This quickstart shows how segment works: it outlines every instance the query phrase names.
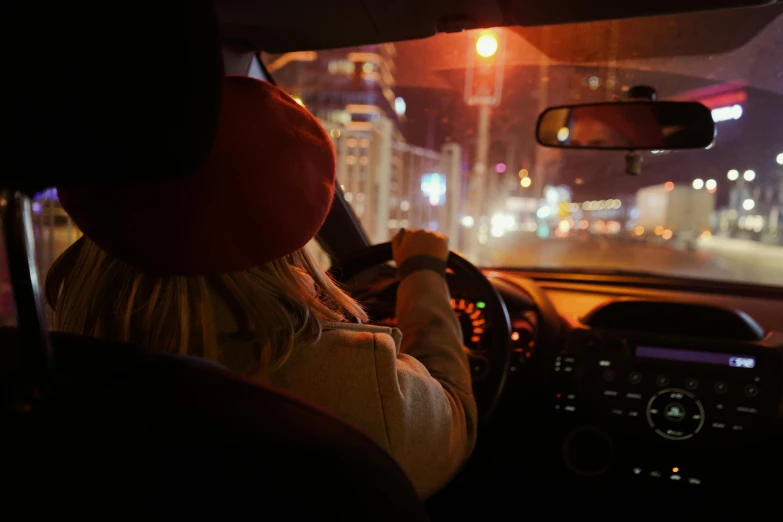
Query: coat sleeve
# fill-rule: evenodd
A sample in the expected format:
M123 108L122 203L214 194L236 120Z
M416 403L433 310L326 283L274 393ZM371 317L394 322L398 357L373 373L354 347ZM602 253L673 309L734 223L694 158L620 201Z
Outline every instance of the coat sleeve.
M445 485L468 459L476 443L477 409L473 395L468 360L463 348L461 328L451 307L448 289L444 278L435 272L423 270L409 275L399 284L397 306L397 322L402 334L399 352L389 335L375 335L376 368L390 451L411 479L421 497L426 498Z

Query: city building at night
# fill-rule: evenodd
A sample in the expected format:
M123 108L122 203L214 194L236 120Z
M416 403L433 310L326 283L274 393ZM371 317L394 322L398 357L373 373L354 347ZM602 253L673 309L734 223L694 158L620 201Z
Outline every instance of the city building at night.
M376 45L321 51L306 51L283 54L268 61L267 70L275 77L277 84L324 122L336 124L349 131L370 132L374 121L384 118L390 121L397 134L404 114L404 101L396 97L394 91L395 47L391 43Z

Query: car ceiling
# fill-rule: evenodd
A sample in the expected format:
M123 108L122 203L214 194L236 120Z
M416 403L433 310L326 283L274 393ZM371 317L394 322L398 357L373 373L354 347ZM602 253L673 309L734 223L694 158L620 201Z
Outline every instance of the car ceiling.
M423 38L442 32L453 32L481 27L516 26L531 27L690 12L748 6L765 5L776 2L768 0L658 0L654 2L633 2L621 3L611 0L459 0L298 0L288 2L261 0L215 0L224 39L241 41L257 50L276 53L344 47ZM725 50L748 40L760 29L756 22L725 32L726 39L719 44ZM681 48L688 42L689 32L680 30L673 46ZM660 41L655 41L657 56L667 56L667 49L660 50ZM691 35L692 44L704 46L695 35ZM701 51L687 54L706 54ZM535 46L535 34L531 40ZM722 52L716 49L707 52Z
M610 53L609 45L612 40L618 43L611 51L613 68L634 71L637 78L648 73L662 96L672 96L683 90L695 89L713 84L743 80L750 86L783 95L783 17L783 3L759 8L749 8L677 15L667 15L617 21L573 24L566 27L515 27L506 29L505 73L511 84L520 86L538 78L537 69L547 55L550 67L583 67L585 71L606 64ZM403 42L396 45L397 63L417 65L397 68L395 78L397 86L462 90L465 80L465 55L470 45L470 33L457 34L441 34L430 38Z

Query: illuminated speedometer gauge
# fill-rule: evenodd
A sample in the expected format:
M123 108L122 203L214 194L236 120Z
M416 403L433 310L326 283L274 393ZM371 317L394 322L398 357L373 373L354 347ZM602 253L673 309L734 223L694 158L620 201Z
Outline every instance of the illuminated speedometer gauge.
M460 323L463 333L465 346L472 351L477 351L481 350L481 341L487 325L483 310L486 304L480 301L475 302L462 298L451 298L451 305Z

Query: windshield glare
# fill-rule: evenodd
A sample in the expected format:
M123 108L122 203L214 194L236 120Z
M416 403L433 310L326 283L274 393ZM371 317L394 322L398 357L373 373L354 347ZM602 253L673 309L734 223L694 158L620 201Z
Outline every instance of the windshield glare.
M373 243L387 240L400 228L427 228L449 235L452 247L482 266L641 272L783 286L783 132L783 20L780 7L762 8L537 28L498 28L440 35L416 41L261 57L278 84L321 119L333 138L338 158L338 183ZM536 117L550 106L623 100L635 86L652 86L657 99L699 101L711 109L717 138L707 149L672 151L641 151L626 159L626 152L544 148L535 142ZM732 38L724 38L733 21Z

